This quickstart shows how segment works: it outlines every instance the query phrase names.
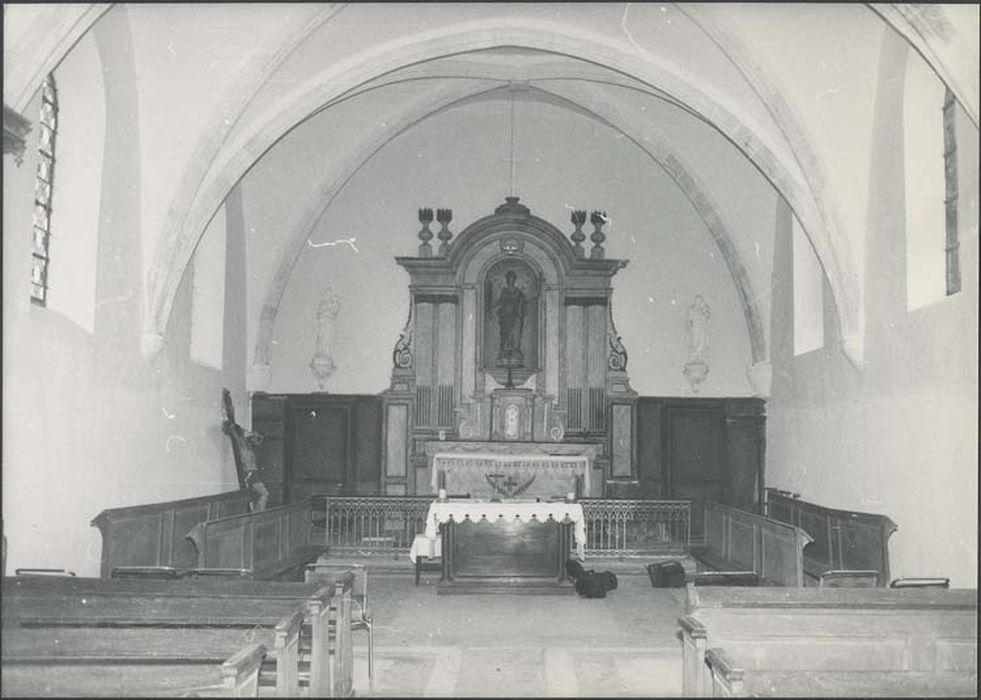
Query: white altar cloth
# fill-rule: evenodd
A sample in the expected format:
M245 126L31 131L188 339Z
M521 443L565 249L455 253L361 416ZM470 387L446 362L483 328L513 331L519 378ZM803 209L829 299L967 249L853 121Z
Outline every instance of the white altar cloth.
M485 452L440 452L432 455L431 486L433 494L438 491L438 479L440 471L446 472L447 490L473 491L478 485L487 486L480 481L486 472L514 472L516 476L521 472L526 480L528 474L543 477L543 483L536 488L537 492L546 496L575 492L575 476L583 477L583 494L591 494L591 471L589 458L585 455L516 454ZM467 483L451 484L451 474L461 476L466 475L478 481L469 487ZM509 496L513 494L505 492L501 495Z
M470 500L434 501L429 507L426 519L425 536L432 541L437 541L439 525L451 521L459 523L468 520L475 522L485 520L495 524L500 518L507 522L519 521L524 522L553 520L560 523L571 522L573 526L573 535L577 553L580 559L584 560L586 533L584 513L580 503L521 501L507 501L499 502L472 499Z

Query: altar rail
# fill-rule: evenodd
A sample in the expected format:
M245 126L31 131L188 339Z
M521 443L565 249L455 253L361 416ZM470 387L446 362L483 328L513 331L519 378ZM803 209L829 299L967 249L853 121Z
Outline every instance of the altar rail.
M425 519L432 496L329 496L313 496L313 527L325 529L325 540L331 553L372 555L376 554L407 555L415 536L425 532ZM587 532L586 557L615 557L686 553L690 542L690 501L645 500L641 499L582 499L581 504L585 515Z
M607 499L581 499L581 504L585 515L587 532L586 557L640 556L662 554L685 554L690 545L691 502L686 500Z

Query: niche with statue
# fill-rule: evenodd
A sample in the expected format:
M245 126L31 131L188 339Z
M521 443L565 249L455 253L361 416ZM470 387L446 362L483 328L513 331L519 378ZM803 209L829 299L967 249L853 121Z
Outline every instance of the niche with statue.
M419 210L417 254L395 259L410 274L408 319L394 349L391 385L383 394L384 453L383 488L387 494L431 492L430 455L437 449L458 449L576 454L588 450L593 457L590 495L602 495L605 481L636 478L634 415L636 394L629 386L626 349L612 322L612 278L628 261L605 258L606 214L597 210L588 218L593 228L585 247L587 212L579 209L572 214L573 231L568 235L534 214L515 197L510 197L490 215L469 224L456 236L450 229L452 210L436 209L439 232L432 232L433 209Z

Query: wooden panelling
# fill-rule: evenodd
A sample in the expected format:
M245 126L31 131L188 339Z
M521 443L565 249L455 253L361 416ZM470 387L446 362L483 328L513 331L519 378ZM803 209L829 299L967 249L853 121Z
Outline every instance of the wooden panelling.
M198 553L197 568L231 568L251 570L257 578L271 578L290 577L304 564L326 549L324 542L315 541L312 529L311 500L304 501L263 511L209 521L197 525L188 536L193 542Z
M263 476L271 494L271 503L295 502L314 494L377 493L381 488L382 452L382 402L379 396L300 394L277 395L257 394L253 397L253 426L264 438L257 451Z
M716 568L757 572L764 585L796 587L804 585L803 562L803 549L812 540L802 529L779 521L712 502L707 502L704 508L704 550L698 556Z
M765 453L765 403L760 399L747 399L640 397L636 404L636 443L637 485L627 490L632 497L690 498L693 502L693 539L697 541L702 537L702 504L709 500L735 506L748 511L759 512Z
M854 684L871 673L924 674L964 673L976 675L977 597L975 590L891 590L848 588L690 588L685 617L679 619L683 640L684 694L688 696L712 694L714 672L733 682L755 671L790 671L805 679L810 672L856 673L855 679L841 675L841 696L891 694L888 690L902 686L879 677L880 693L873 686ZM783 683L762 694L806 694L821 686L805 685L799 688ZM914 695L943 695L944 679L937 674L935 692L925 692L923 683L914 684ZM712 648L724 650L726 657L713 659ZM825 697L828 692L811 693ZM753 691L766 690L758 685Z
M897 526L891 519L883 515L833 509L797 499L775 489L766 489L767 511L771 518L799 526L815 540L805 551L804 565L806 574L813 578L819 578L822 573L832 570L870 570L879 572L878 586L889 586L890 576L888 541Z
M103 542L100 576L108 577L116 566L169 566L181 570L193 568L197 556L186 535L194 526L208 519L249 512L249 494L244 491L233 491L216 495L104 510L90 523L101 531Z

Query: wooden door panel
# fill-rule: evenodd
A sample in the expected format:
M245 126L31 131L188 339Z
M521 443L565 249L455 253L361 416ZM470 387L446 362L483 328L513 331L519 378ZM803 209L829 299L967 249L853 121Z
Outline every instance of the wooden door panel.
M312 493L339 493L348 479L350 409L346 406L321 406L299 408L293 412L292 429L293 458L291 464L290 500L295 501Z

